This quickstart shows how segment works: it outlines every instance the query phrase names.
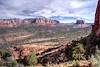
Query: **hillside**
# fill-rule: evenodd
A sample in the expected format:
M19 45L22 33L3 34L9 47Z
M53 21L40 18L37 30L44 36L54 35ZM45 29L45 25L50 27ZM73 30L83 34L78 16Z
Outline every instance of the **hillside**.
M35 18L34 22L31 20L26 23L25 19L23 24L23 22L21 22L21 23L11 27L9 27L10 23L6 26L8 27L2 26L0 29L0 48L1 54L4 49L4 51L6 50L11 53L11 58L12 58L18 62L20 61L18 60L22 60L23 62L21 63L25 64L26 64L26 62L24 63L24 62L26 58L29 54L31 52L35 54L36 54L38 62L44 65L45 64L49 63L47 62L55 63L55 64L58 63L64 62L63 63L67 61L66 59L70 59L71 56L68 56L71 54L70 51L75 47L73 46L77 44L81 37L82 39L90 34L91 30L91 25L93 24L86 24L89 26L85 27L78 27L74 28L74 26L78 26L77 25L73 23L74 24L70 24L58 23L58 21L53 20L53 21L48 19L42 18L42 19L40 18L36 19ZM68 55L67 54L66 56L66 51L68 51ZM1 23L6 23L5 21ZM47 61L46 63L45 61L46 59ZM5 61L5 62L9 63L6 61ZM69 46L72 45L71 47ZM12 21L11 19L10 21ZM73 41L74 39L74 43ZM56 55L57 57L55 57ZM28 23L29 22L31 23ZM58 61L57 59L58 58ZM53 60L54 59L56 60Z
M71 40L79 38L83 36L83 37L89 34L91 30L91 25L90 27L82 28L73 28L74 23L73 25L67 25L69 24L63 25L65 26L58 24L60 25L56 25L56 27L41 26L39 25L32 24L28 24L26 25L22 25L17 27L9 28L0 28L0 43L3 44L14 44L12 45L17 44L24 44L29 42L30 44L32 40L34 43L34 39L43 38L52 38L65 37L65 40L67 37L68 42L70 40L71 42Z

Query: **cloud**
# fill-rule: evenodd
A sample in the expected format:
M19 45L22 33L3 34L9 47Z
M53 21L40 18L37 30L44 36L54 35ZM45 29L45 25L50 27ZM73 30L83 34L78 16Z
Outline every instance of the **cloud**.
M13 17L22 18L30 17L41 16L49 17L54 16L69 16L78 17L82 17L88 19L92 21L94 20L94 17L93 17L95 13L96 5L97 1L93 0L0 0L0 18L15 18Z
M59 0L54 0L51 4L47 5L47 7L41 10L34 13L35 15L39 15L48 17L55 16L67 16L71 17L69 16L76 17L82 17L87 19L91 21L89 22L93 22L95 14L95 12L97 1L91 0L79 0L81 1L77 0L61 0L57 1Z

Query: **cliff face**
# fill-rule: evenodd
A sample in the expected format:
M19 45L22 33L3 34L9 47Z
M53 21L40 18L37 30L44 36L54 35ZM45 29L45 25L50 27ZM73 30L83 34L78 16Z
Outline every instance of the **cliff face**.
M58 23L60 22L56 20L53 20L45 18L36 18L35 21L36 24L40 25L53 27L56 26L57 22Z
M34 18L24 19L1 19L0 22L0 27L15 27L25 24L35 24L45 26L50 26L51 27L56 26L57 23L59 23L59 21L55 20L48 19L43 17L44 18L38 18L32 19Z
M100 0L98 0L98 3L95 16L95 20L92 30L92 32L96 33L96 36L100 36Z
M12 27L16 27L22 24L23 23L24 25L23 20L19 19L1 19L0 22L0 27L4 28L7 27L7 28Z

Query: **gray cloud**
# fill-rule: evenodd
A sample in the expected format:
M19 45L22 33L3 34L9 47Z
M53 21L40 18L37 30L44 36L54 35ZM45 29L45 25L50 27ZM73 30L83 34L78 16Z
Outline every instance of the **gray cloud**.
M93 20L93 18L95 11L97 1L93 0L0 0L0 18L12 18L16 17L19 18L17 17L22 18L29 17L40 16L44 16L48 17L55 16L60 16L58 15L63 16L76 16L85 17L91 20Z
M0 10L0 14L2 14L2 12L13 15L17 15L15 14L20 15L25 15L23 14L27 15L31 13L35 13L33 12L36 11L43 9L45 5L46 5L52 1L53 0L43 0L45 1L39 0L0 0L0 5L1 3L0 7L1 11ZM7 14L7 16L8 16L8 15Z

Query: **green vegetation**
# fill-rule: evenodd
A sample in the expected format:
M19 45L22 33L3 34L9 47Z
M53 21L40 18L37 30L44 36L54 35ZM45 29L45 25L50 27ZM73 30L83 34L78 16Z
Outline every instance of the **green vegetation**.
M11 53L6 50L1 50L0 53L1 57L5 59L6 58L11 56Z
M72 56L74 60L85 60L85 55L84 57L85 53L85 50L83 44L80 43L76 44L76 45L73 49L73 55Z
M3 66L4 64L4 62L2 61L0 61L0 66Z
M79 61L75 61L74 59L73 63L73 67L81 67L79 65Z
M69 60L73 62L72 63L73 67L80 67L79 63L81 62L79 61L86 60L85 55L85 50L83 44L79 43L75 44L75 45L72 49L72 60Z
M14 59L11 63L11 67L16 67L17 63L16 59L15 61Z
M80 37L83 37L89 34L91 29L90 28L80 29L76 29L72 28L72 26L65 25L64 27L57 27L51 28L43 27L39 27L35 25L22 25L24 26L20 26L15 28L8 28L0 29L0 39L3 40L0 46L2 48L13 47L10 45L15 45L13 46L17 45L32 44L32 45L36 43L40 44L41 42L42 44L47 42L58 43L59 40L57 39L52 39L52 36L53 37L57 38L62 37L68 38L66 39L70 41L76 39ZM83 44L79 43L77 44L76 45L76 46L72 48L72 56L73 60L71 60L73 64L73 65L78 67L79 66L78 62L81 60L85 60L85 59L84 55L85 51ZM34 65L38 63L38 61L36 56L33 52L29 52L31 53L26 57L24 59L20 59L24 65ZM11 56L11 55L8 51L4 50L2 51L1 49L0 54L0 55L3 59L4 61L5 59L6 58ZM46 66L49 67L66 67L66 64L60 64L62 65L55 64L57 65ZM16 63L18 62L15 60L10 62L11 67L15 67L16 65L17 64L21 62ZM3 66L4 64L4 62L0 61L0 65ZM27 35L31 35L32 36L24 37L20 37L24 35L27 36ZM10 35L6 37L6 36L9 32ZM60 44L54 44L57 46ZM11 38L11 41L9 41L10 39L8 38ZM51 39L45 39L47 38L51 38ZM42 39L43 37L43 41ZM9 39L6 39L7 38ZM17 40L14 40L15 39ZM39 39L41 40L38 40Z
M27 65L34 65L38 63L38 61L36 55L32 52L30 52L30 53L26 58L25 60Z

